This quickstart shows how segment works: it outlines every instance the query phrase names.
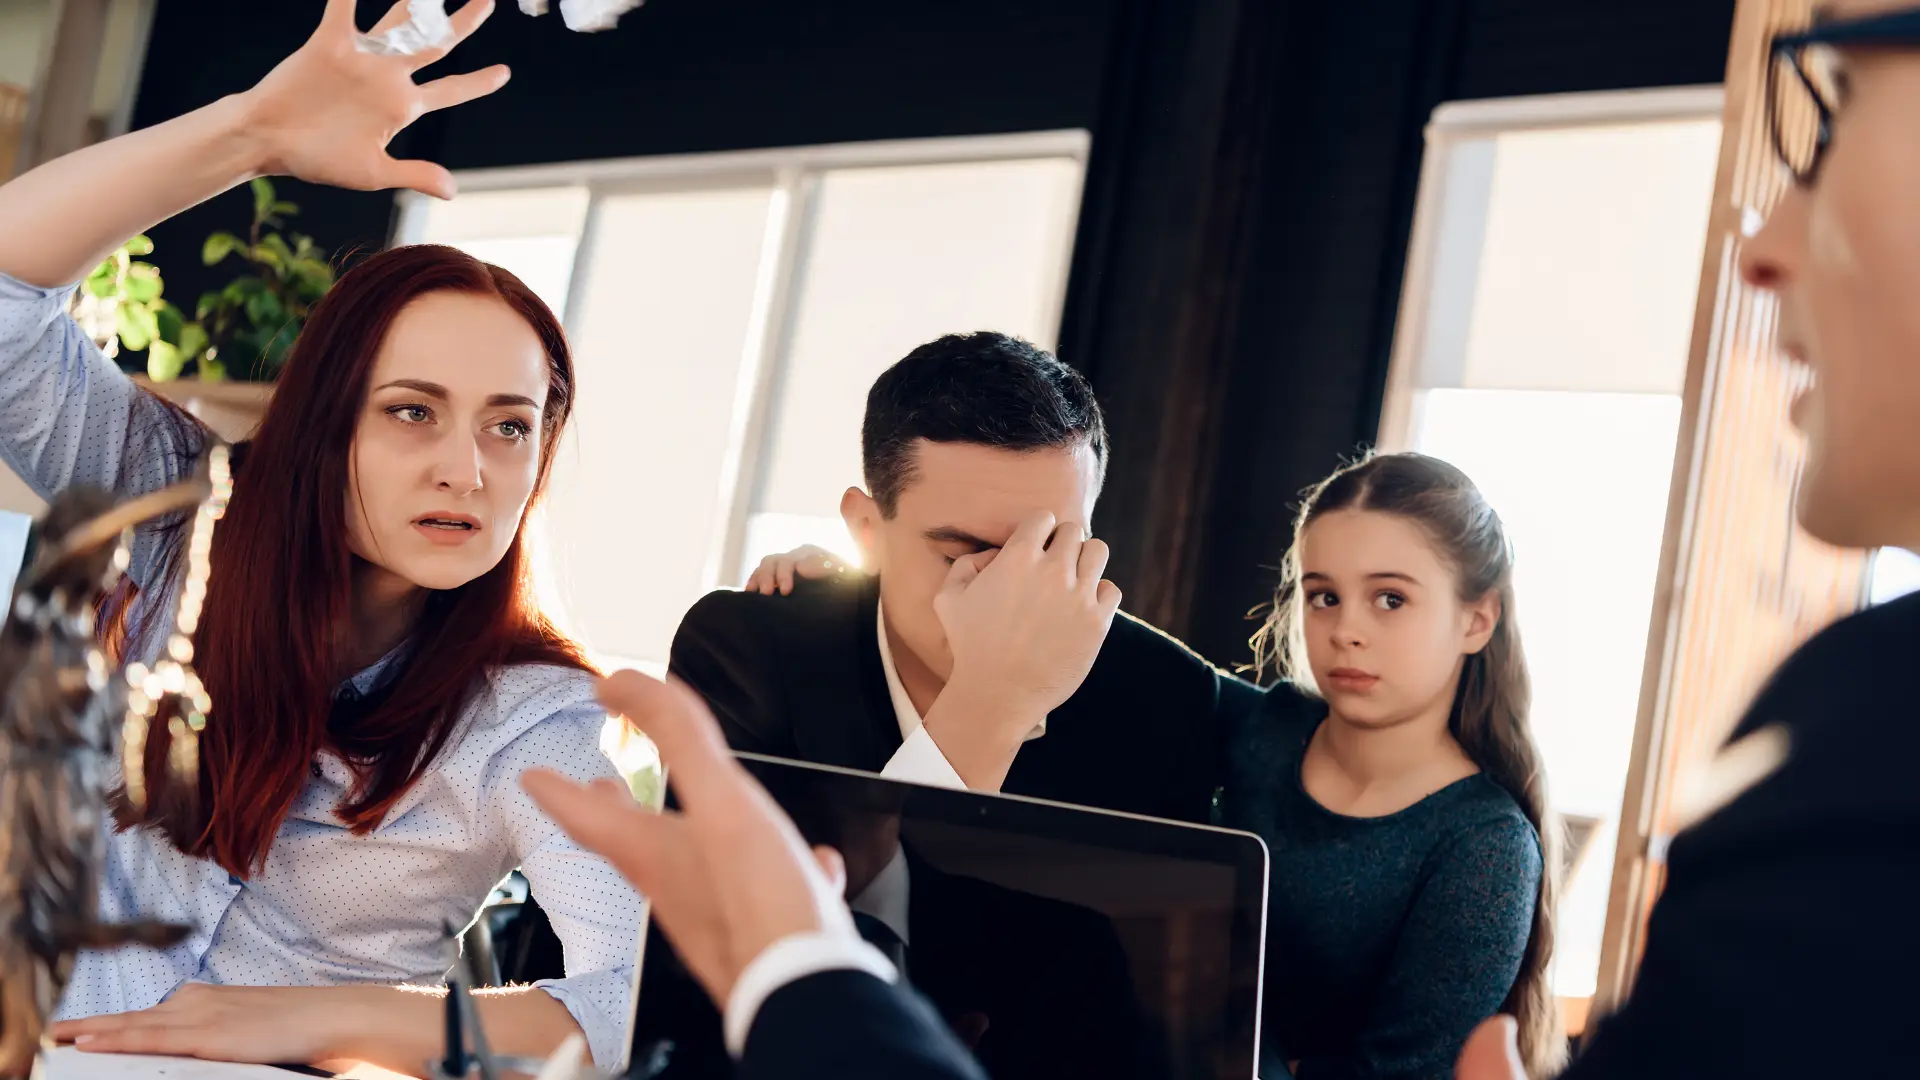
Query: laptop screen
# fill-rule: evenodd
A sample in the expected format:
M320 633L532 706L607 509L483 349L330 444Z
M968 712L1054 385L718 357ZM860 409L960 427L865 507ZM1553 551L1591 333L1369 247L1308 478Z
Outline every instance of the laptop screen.
M1263 951L1267 851L1255 836L1023 799L916 786L858 773L742 754L740 758L795 821L808 841L841 850L847 864L849 901L862 934L889 955L996 1080L1094 1076L1116 1080L1246 1080L1254 1075ZM716 1012L658 934L650 929L642 960L632 1052L637 1071L668 1079L730 1076Z

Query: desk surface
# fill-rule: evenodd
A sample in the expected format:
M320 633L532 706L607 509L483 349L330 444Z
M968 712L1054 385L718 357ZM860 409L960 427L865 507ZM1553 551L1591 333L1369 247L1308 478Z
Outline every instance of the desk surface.
M270 1066L237 1064L190 1059L110 1054L88 1054L63 1045L51 1052L46 1059L46 1080L130 1080L134 1078L163 1078L167 1080L290 1080L298 1074Z
M61 1046L48 1055L45 1080L154 1080L293 1080L303 1073L270 1066L151 1056L83 1053L70 1046ZM362 1064L338 1075L338 1080L403 1080L401 1075L374 1066Z

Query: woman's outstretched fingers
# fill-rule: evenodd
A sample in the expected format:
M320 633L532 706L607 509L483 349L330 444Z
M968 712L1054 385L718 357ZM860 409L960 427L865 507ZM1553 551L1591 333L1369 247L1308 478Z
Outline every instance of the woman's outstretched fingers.
M512 74L507 65L495 65L477 71L445 76L420 85L422 111L431 112L453 107L493 94L507 84Z
M436 163L422 160L400 160L388 158L388 163L379 182L384 187L403 188L445 200L452 199L457 192L457 185L449 171Z

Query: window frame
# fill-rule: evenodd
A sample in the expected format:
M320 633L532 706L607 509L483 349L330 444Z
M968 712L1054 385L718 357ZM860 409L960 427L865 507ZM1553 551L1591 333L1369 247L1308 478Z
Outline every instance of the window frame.
M1437 260L1446 221L1448 172L1455 149L1465 142L1514 132L1619 126L1660 121L1721 120L1726 96L1721 86L1709 85L1530 96L1444 103L1435 110L1425 130L1425 149L1376 443L1383 452L1409 451L1418 423L1414 408L1426 359L1425 346Z
M1725 120L1727 93L1721 85L1704 85L1534 96L1446 103L1436 109L1425 131L1425 148L1399 308L1385 384L1376 445L1384 453L1410 450L1421 423L1416 409L1427 361L1428 326L1433 307L1436 270L1449 210L1448 183L1454 151L1464 143L1516 132L1607 127L1667 121ZM1647 684L1659 679L1664 636L1658 626L1650 626L1640 708L1634 724L1621 812L1615 821L1602 825L1617 830L1616 848L1625 849L1637 842L1631 805L1640 797L1665 752L1655 745ZM1589 1007L1617 1000L1620 990L1616 942L1628 938L1627 925L1643 913L1626 902L1620 872L1630 861L1616 849L1595 998L1562 1000L1570 1029L1584 1027ZM1683 406L1676 461L1685 460L1687 443L1694 435L1685 396L1693 393L1691 382L1683 389ZM1665 606L1657 593L1653 615L1656 624L1665 616ZM1716 258L1711 222L1705 259ZM1675 532L1670 520L1662 548L1672 548ZM1712 298L1702 295L1696 304L1711 310ZM1703 312L1695 310L1696 338Z

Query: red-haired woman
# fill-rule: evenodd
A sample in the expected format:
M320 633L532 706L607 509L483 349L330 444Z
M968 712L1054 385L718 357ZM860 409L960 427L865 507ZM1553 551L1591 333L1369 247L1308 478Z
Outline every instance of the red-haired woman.
M437 982L445 968L442 923L463 925L506 871L521 866L565 945L567 978L486 996L480 1006L499 1050L542 1055L579 1030L602 1068L617 1065L628 1009L640 900L609 866L576 846L519 791L519 772L538 763L583 779L615 774L597 746L603 720L588 662L542 618L531 594L521 523L542 488L571 404L573 370L555 316L512 275L449 249L418 246L376 255L342 277L292 352L267 415L239 461L231 507L217 534L195 657L216 705L203 741L198 799L156 799L156 820L111 837L103 917L149 916L196 927L180 946L83 954L53 1034L91 1049L275 1062L359 1059L414 1072L440 1048L439 1003L400 985ZM187 473L209 436L199 424L140 390L104 359L66 313L68 286L127 236L258 174L279 172L358 189L402 186L447 196L452 180L437 166L388 158L385 143L418 115L490 93L506 81L500 67L415 85L412 73L445 52L394 58L357 50L352 0L331 0L315 37L249 92L48 164L0 189L0 457L44 496L83 483L132 496ZM142 531L119 618L128 659L153 659L179 590L185 529ZM473 32L491 5L475 0L454 15L458 38ZM149 746L149 790L163 790L158 740Z

